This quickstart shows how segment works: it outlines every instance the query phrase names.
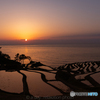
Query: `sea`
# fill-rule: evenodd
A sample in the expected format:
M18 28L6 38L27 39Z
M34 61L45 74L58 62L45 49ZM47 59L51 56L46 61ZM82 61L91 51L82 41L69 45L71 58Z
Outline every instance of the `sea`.
M59 45L0 45L0 47L2 47L1 51L4 53L9 54L9 57L10 55L11 59L15 59L14 58L17 53L21 54L25 54L26 56L30 56L33 61L39 61L44 64L52 67L58 67L67 63L81 62L88 61L99 61L100 59L100 45L98 44L61 44Z
M10 54L8 55L12 58L10 59L16 59L14 58L17 53L21 54L25 54L26 56L30 56L33 61L39 61L44 64L56 68L60 66L64 65L68 63L80 62L91 61L100 61L100 45L98 44L63 44L57 45L59 44L55 44L51 45L0 45L0 47L3 47L0 49L3 53ZM25 74L27 77L27 82L29 91L31 95L36 96L42 97L62 95L61 91L66 92L71 91L71 88L67 86L60 81L56 81L55 79L55 75L54 73L50 73L37 70L33 71L30 72L21 70L21 73ZM20 93L24 91L23 88L24 84L22 81L23 75L19 73L16 71L12 72L0 71L0 89L6 92L11 93ZM41 78L44 73L45 76L48 81L46 84ZM90 83L89 85L91 85Z

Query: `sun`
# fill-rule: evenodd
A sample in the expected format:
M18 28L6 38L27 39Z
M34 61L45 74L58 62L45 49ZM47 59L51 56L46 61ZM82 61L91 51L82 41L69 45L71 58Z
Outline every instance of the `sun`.
M27 41L27 39L24 40Z

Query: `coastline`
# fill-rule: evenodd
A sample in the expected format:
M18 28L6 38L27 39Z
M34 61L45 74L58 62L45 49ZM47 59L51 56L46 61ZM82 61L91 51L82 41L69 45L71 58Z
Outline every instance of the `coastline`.
M27 82L27 77L23 72L22 74L21 70L32 72L33 71L39 71L35 73L39 73L41 76L42 81L48 85L54 88L61 93L63 94L61 95L56 96L58 95L51 97L53 96L47 96L49 97L45 99L48 100L52 99L50 98L54 98L58 97L60 99L64 98L63 96L68 99L69 98L70 100L70 96L69 94L71 90L66 92L65 92L59 88L55 86L48 82L51 80L48 80L47 81L45 73L44 75L43 72L46 72L55 74L55 81L60 81L67 86L69 86L72 90L80 92L78 91L95 91L99 93L100 93L100 85L94 80L92 79L91 81L90 75L100 72L99 69L100 61L93 61L85 62L69 63L68 65L68 63L62 66L60 66L56 69L49 66L45 65L39 62L37 62L30 60L30 63L26 64L26 65L15 60L11 60L9 55L5 54L4 55L1 51L0 56L0 71L4 71L3 70L11 72L16 71L23 76L22 80L23 84L23 92L21 93L12 93L4 91L0 89L0 97L1 99L5 98L5 99L10 98L16 98L16 100L19 98L19 100L23 98L23 99L27 99L27 97L25 96L29 95L28 99L33 99L33 100L37 99L41 99L41 100L45 98L46 97L40 97L36 98L36 97L30 94ZM81 82L84 79L76 79L75 76L83 74L87 74L88 72L88 75L84 77L91 82L94 87L94 88L91 87L86 85ZM96 66L89 67L86 68L87 64L89 66L89 64L95 65ZM24 55L23 54L23 59L29 58ZM47 67L47 69L43 68L40 67L43 66ZM93 70L88 70L91 68ZM98 95L97 100L99 97ZM74 99L77 98L76 96ZM85 67L82 66L85 65ZM49 71L48 68L48 66L49 67ZM53 79L52 81L54 81ZM5 97L6 94L6 98ZM86 98L85 96L84 98Z

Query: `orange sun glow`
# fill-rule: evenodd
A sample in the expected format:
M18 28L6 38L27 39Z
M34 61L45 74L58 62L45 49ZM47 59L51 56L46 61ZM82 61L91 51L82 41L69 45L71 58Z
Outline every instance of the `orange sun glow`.
M27 39L24 40L27 41Z

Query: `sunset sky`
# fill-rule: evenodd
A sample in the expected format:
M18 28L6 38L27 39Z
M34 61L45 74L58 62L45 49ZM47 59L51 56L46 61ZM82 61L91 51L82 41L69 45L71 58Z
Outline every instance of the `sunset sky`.
M43 39L47 39L58 38L58 40L61 36L62 40L64 37L73 38L75 35L75 38L78 38L82 36L87 37L87 33L88 35L88 37L100 37L100 0L0 0L0 40L15 40L26 39L30 40Z

